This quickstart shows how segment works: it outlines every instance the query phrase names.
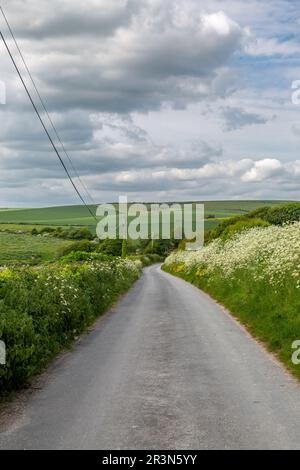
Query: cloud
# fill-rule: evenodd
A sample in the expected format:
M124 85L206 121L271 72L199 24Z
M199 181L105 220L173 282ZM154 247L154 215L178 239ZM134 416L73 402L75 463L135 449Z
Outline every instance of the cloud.
M224 107L222 110L222 115L225 120L224 126L224 130L229 131L239 130L248 125L263 124L267 123L269 119L256 113L247 112L241 108L235 107Z
M242 177L242 181L248 182L252 182L263 181L269 178L274 176L279 175L282 170L283 166L281 162L276 159L263 159L263 160L255 162L251 169L246 172Z
M222 156L222 148L218 145L199 140L186 144L179 148L168 145L159 145L154 143L148 133L143 129L135 124L130 115L124 115L101 113L90 115L83 111L74 115L67 113L63 119L61 115L53 118L77 170L83 175L133 170L137 168L170 168L174 167L183 168L196 168L214 158ZM53 177L54 171L59 179L66 177L46 137L39 126L26 114L21 114L18 118L5 113L6 121L0 129L0 138L2 142L0 166L3 170L16 169L31 173L31 178L38 176ZM66 167L71 166L62 150L61 155L65 161ZM52 131L51 133L60 151L60 146Z
M60 38L84 36L103 37L113 33L117 28L124 27L129 25L133 16L140 10L142 3L138 0L114 0L112 3L105 0L85 0L85 2L71 2L68 0L51 0L51 9L48 2L42 0L36 1L10 0L9 4L6 8L11 8L20 13L14 16L15 29L18 36L25 39L29 38L39 40L43 40L51 38Z
M89 186L96 191L100 189L106 191L111 191L117 194L126 193L134 200L143 196L147 195L149 200L166 198L166 194L176 195L176 200L188 200L190 194L194 194L194 199L208 198L219 199L226 197L233 197L238 187L239 193L253 200L253 197L264 198L267 191L269 197L274 198L276 193L286 194L286 198L293 198L295 194L299 194L299 187L297 183L300 172L300 162L287 162L283 164L275 159L264 159L255 161L251 159L242 159L238 161L230 160L220 160L216 162L210 162L193 169L185 168L144 168L128 171L111 172L100 177L88 176ZM265 186L262 190L262 181ZM225 177L227 182L224 187Z
M246 48L246 53L251 56L263 56L268 57L277 55L278 56L289 56L298 55L300 52L300 43L293 40L281 41L276 38L257 38L255 42L254 41L248 44Z
M296 177L299 173L298 152L296 142L295 109L290 102L290 79L298 79L299 39L296 3L283 0L251 0L247 3L240 0L139 0L92 0L80 1L58 0L3 0L3 5L53 119L76 167L95 199L116 200L120 191L127 192L135 199L182 200L200 198L263 197L300 196ZM3 205L37 205L78 202L76 197L32 110L4 48L0 45L1 79L7 86L7 105L0 107L0 179ZM68 169L73 174L72 166L64 156Z
M224 73L224 67L238 51L242 50L247 32L222 11L207 14L198 8L194 16L184 16L184 4L181 0L161 2L142 0L118 0L111 5L104 1L70 2L56 2L50 6L48 2L31 0L28 7L22 2L12 2L19 14L14 16L10 13L12 8L10 3L7 8L18 35L22 37L21 44L33 67L43 92L48 96L48 105L52 111L63 111L69 109L83 109L121 113L139 110L146 112L152 109L159 109L164 103L179 109L189 104L214 94ZM33 12L35 6L38 12Z

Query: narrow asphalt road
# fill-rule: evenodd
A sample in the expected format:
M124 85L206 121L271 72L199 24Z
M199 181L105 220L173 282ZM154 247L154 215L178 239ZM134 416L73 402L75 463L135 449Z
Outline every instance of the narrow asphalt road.
M71 352L62 355L37 381L34 388L22 394L3 410L0 419L0 449L233 449L276 448L283 449L300 448L300 387L242 328L215 303L194 287L161 271L157 265L146 269L142 277L110 313L97 322L91 333L84 335Z

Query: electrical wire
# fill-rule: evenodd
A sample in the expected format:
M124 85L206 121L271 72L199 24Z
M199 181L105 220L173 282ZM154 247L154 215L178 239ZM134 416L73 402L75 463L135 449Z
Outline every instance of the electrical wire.
M60 137L58 132L48 111L44 100L41 95L34 79L27 64L23 54L19 46L6 15L2 7L0 5L0 9L7 26L17 49L35 90L45 113L60 144L64 153L69 161L71 166L79 181L89 199L91 200L92 204L96 205L95 201L91 195L82 179L79 174Z
M0 35L3 42L11 60L24 87L30 101L47 136L61 164L78 196L93 218L97 221L95 214L93 213L88 205L85 201L79 190L73 180L71 175L64 162L50 134L36 106L28 88L16 63L8 45L1 31L0 30Z

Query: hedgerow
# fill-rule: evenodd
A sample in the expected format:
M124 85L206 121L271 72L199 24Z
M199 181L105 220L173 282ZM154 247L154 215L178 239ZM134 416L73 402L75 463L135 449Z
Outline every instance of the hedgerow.
M126 291L139 276L142 265L141 261L115 258L107 260L91 260L66 264L51 265L35 268L3 268L0 273L0 340L4 341L7 352L6 365L0 365L0 391L8 391L22 386L34 374L38 372L63 348L67 346L117 299L119 295Z
M205 233L205 242L209 242L223 236L223 233L230 231L232 226L240 225L241 229L244 226L263 226L262 220L265 224L280 225L300 221L300 202L292 202L290 203L283 204L273 207L265 206L254 210L246 214L228 218L224 220L215 227Z
M257 227L235 234L225 240L220 237L210 243L201 250L192 252L184 251L176 251L165 260L164 270L184 278L207 292L228 308L234 314L245 323L251 332L265 342L271 350L277 353L279 358L300 378L300 366L292 363L292 345L294 341L300 339L300 222L286 225L273 225L266 227Z

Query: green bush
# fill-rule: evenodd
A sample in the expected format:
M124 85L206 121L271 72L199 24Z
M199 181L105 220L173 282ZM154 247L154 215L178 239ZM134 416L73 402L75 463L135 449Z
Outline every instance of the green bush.
M243 220L236 221L236 222L229 225L225 228L221 234L221 239L226 240L243 231L248 230L255 227L266 227L270 225L269 223L263 220L254 218L253 219Z
M87 227L81 227L83 228L72 229L68 231L68 237L69 239L80 240L91 240L95 237L93 235Z
M217 225L205 232L204 240L206 244L218 238L226 239L234 234L249 228L256 227L264 227L270 224L273 225L282 225L287 223L291 223L296 221L300 221L300 203L294 202L296 203L289 203L280 205L273 207L264 206L245 214L227 218L223 220ZM178 246L179 251L185 249L186 240L182 240ZM145 253L151 252L151 244L149 244L144 252ZM210 214L205 218L212 218Z
M150 254L156 254L163 257L166 256L178 246L178 240L175 240L162 239L158 240L151 240L147 245L143 253L147 255Z
M100 244L97 249L98 252L114 256L122 256L122 249L123 241L119 239L106 239L99 243Z
M0 338L5 343L7 351L9 351L8 356L9 366L0 366L0 391L6 389L7 383L12 388L17 387L19 383L23 383L32 372L32 367L31 363L35 348L34 345L38 340L38 336L34 329L33 319L26 313L15 310L6 306L1 299L0 306Z
M267 216L269 212L270 208L269 206L265 206L261 207L252 211L249 213L249 217L257 218L265 220L267 219Z
M229 226L233 226L240 222L242 227L242 223L249 224L248 227L252 226L250 220L259 219L273 225L281 225L297 221L300 221L300 203L294 202L296 203L289 203L272 207L265 206L252 211L247 214L229 218L224 220L215 227L205 233L205 242L207 243L217 238L222 237L223 232L230 232Z
M149 266L155 263L159 263L163 261L164 259L164 257L162 257L156 254L149 254L145 255L132 255L128 257L128 259L135 260L137 260L141 262L143 266Z
M52 227L44 227L38 232L41 234L47 234L54 233L56 230L56 228Z
M248 217L244 215L242 216L237 216L228 218L224 220L216 226L206 232L204 238L205 244L210 242L215 239L220 237L222 234L229 226L241 221L247 220L249 218Z
M266 208L260 209L259 217L274 225L284 225L282 224L298 221L300 220L300 203L289 203L277 207L269 208L267 211ZM257 216L255 210L252 216Z
M199 251L191 252L178 251L171 254L165 261L164 269L189 281L207 292L225 306L243 322L252 333L266 343L271 351L275 351L280 359L300 378L300 368L291 361L292 349L291 344L300 337L300 241L300 222L291 223L283 226L270 225L265 228L255 228L239 233L235 232L235 238L230 238L235 228L244 228L245 222L241 222L228 226L228 234L224 231L221 237ZM222 240L226 235L229 240Z
M59 261L60 264L67 264L76 262L91 261L113 261L114 257L100 253L91 252L73 251L72 252L60 258Z
M80 241L72 243L66 247L62 248L59 253L60 257L68 255L73 252L77 252L77 251L90 253L91 252L95 249L95 245L88 240L80 240Z
M78 240L91 240L95 237L87 227L72 228L67 228L63 229L62 227L44 227L38 231L36 227L30 232L34 235L40 234L43 235L50 235L54 237L65 239Z
M96 261L65 265L50 265L46 267L33 268L7 269L0 272L0 339L5 342L7 353L7 363L0 367L0 391L4 392L20 387L34 374L38 372L63 348L69 346L74 339L116 300L119 295L126 291L139 276L141 263L137 261L115 259L111 261Z

